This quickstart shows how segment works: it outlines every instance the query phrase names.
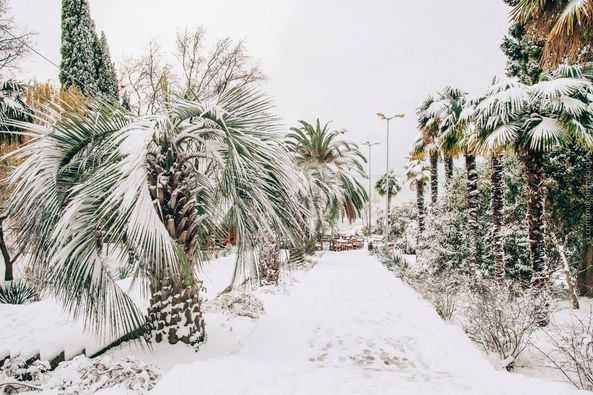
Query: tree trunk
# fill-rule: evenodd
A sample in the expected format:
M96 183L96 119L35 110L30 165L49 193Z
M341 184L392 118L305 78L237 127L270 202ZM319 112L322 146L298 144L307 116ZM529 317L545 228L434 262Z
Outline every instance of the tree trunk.
M584 229L586 244L583 252L581 264L578 274L578 284L579 294L583 296L593 297L593 154L590 154L588 159L589 161L589 171L587 175L586 186L586 193L587 199L585 200L586 204L585 211L585 229Z
M425 226L425 218L424 195L424 181L416 181L417 206L418 231L418 237L424 232Z
M260 285L277 285L279 281L280 265L280 251L278 245L269 241L263 241L260 249L258 258L259 270L258 268L259 273Z
M567 287L571 301L573 309L579 309L579 303L571 273L569 263L564 250L564 245L560 243L554 232L550 232L554 244L560 256L561 260L563 264L562 269L565 279L565 283Z
M3 227L3 224L6 217L0 217L0 252L1 252L5 267L4 281L14 281L13 267L13 263L10 256L7 246L5 242Z
M433 207L437 204L438 196L438 153L431 153L430 158L430 163L431 169L430 168L431 175L430 173L431 191L431 204Z
M546 260L544 239L545 235L544 217L545 213L545 194L543 160L543 155L536 153L529 153L524 158L527 171L528 197L528 213L529 241L532 265L532 274L531 283L534 288L539 289L543 288L546 283Z
M304 265L305 261L305 249L301 247L297 247L291 246L289 249L289 256L288 263L289 267L295 269L293 268L301 267Z
M169 344L184 343L196 348L206 339L204 317L202 311L201 282L195 278L192 269L187 273L161 273L159 277L151 276L150 281L151 296L148 310L146 339L159 343L166 340ZM198 235L198 206L187 185L192 182L190 171L176 158L166 158L173 160L173 165L150 164L151 169L149 174L150 192L162 222L170 236L189 259L201 248ZM162 145L161 149L169 155L176 155L176 150ZM185 268L177 268L180 272Z
M478 179L478 175L476 167L476 159L474 155L466 153L465 157L467 177L467 193L468 215L468 256L468 266L472 275L476 275L478 257L479 226L478 217L479 200Z
M392 196L390 192L390 190L388 187L387 194L387 206L386 221L388 232L387 238L388 237L391 230L390 223L391 225L391 219L390 215L391 207L391 200Z
M449 189L453 174L453 159L451 155L445 153L444 157L445 179L445 185L447 190Z
M504 247L504 241L502 231L502 227L504 200L504 189L503 170L501 157L495 154L491 159L491 182L492 186L491 201L491 215L493 227L494 252L495 264L495 275L497 279L502 280L505 276Z
M151 279L150 287L151 295L147 323L147 340L160 343L166 340L169 344L176 344L180 342L197 348L206 338L204 317L202 313L201 284L194 280L193 285L180 279L163 278L165 279Z

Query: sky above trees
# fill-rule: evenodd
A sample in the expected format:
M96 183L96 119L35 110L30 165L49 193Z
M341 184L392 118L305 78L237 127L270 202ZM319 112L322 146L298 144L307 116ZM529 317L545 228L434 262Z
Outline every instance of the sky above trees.
M91 12L98 30L105 30L115 63L141 53L152 39L158 39L166 53L173 57L176 33L187 27L205 26L210 43L227 36L246 41L248 51L260 64L268 79L264 88L273 98L287 127L295 125L298 119L320 118L334 121L335 128L347 128L349 139L358 142L369 140L383 143L373 148L373 180L377 179L385 169L385 124L376 117L375 112L404 112L407 118L392 121L391 167L402 175L406 154L417 135L415 109L428 94L447 85L457 86L472 94L483 94L491 77L504 75L505 59L499 47L508 26L507 8L502 1L455 0L451 1L432 0L399 2L391 0L358 1L318 0L255 0L251 1L223 0L196 3L192 0L102 0L91 2ZM35 0L10 1L16 24L39 33L34 38L35 48L59 64L60 32L60 3ZM58 70L33 54L23 62L19 76L25 79L57 80ZM411 198L414 194L407 192L404 197Z

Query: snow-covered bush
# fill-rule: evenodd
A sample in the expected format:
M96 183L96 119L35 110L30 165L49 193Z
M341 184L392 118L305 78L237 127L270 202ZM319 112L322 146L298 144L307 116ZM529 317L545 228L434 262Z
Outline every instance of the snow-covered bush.
M233 292L224 293L208 304L209 309L246 317L256 319L260 317L264 312L264 307L262 302L255 296L247 293Z
M442 319L447 321L452 319L456 311L459 299L459 295L465 282L465 277L461 275L456 275L441 276L427 276L427 283L429 298L437 313Z
M561 371L570 382L574 384L577 388L590 391L593 390L593 311L589 311L587 317L583 318L578 318L573 322L569 328L556 328L559 330L550 331L546 331L553 349L551 353L546 355L552 362L554 367Z
M486 352L496 354L501 361L504 368L511 370L516 359L525 349L528 345L531 337L541 319L541 311L546 308L547 299L544 295L536 294L524 289L516 283L508 282L499 283L488 280L482 280L472 292L468 293L469 299L465 314L464 329L470 338L482 347Z
M28 363L28 358L25 358L21 355L16 355L5 360L0 369L0 382L7 381L31 381L38 382L44 375L44 374L50 370L50 364L46 361L35 360L31 363Z
M120 360L114 360L109 357L104 357L93 359L80 356L59 366L49 379L41 384L44 388L53 390L62 395L80 395L93 394L100 390L117 386L122 386L127 389L141 394L149 391L156 385L162 374L154 367L137 360L127 358Z
M405 203L392 209L390 215L390 239L395 241L395 247L407 254L415 254L417 234L417 228L416 209L413 203Z
M39 296L36 290L24 281L20 280L10 281L11 282L0 283L0 304L24 304L33 302L39 299Z

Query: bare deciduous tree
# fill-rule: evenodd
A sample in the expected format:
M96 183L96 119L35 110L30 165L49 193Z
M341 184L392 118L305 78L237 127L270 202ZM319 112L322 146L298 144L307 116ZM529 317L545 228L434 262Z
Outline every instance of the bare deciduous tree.
M176 61L173 65L166 61L157 42L151 41L144 55L126 60L120 71L121 83L128 98L132 110L138 114L154 113L165 100L173 93L189 100L204 100L232 88L245 86L265 79L258 65L252 63L243 41L234 42L229 38L218 40L212 48L207 47L204 28L199 27L193 30L188 29L177 34L175 55Z
M139 115L146 114L153 114L159 109L161 105L170 95L173 83L175 78L171 66L165 63L163 58L162 51L157 42L151 41L145 53L139 57L126 60L123 64L120 71L121 82L124 87L125 94L129 95L131 109Z
M13 70L17 66L17 61L29 51L32 33L19 31L16 26L13 19L8 14L8 9L7 0L0 0L0 74Z
M181 94L186 98L194 100L200 100L221 92L227 89L239 86L244 86L257 81L263 80L264 76L258 66L251 63L243 41L234 42L229 38L225 38L216 42L215 46L209 52L205 46L205 31L203 27L199 27L194 30L187 29L177 34L177 57L180 63L182 74Z

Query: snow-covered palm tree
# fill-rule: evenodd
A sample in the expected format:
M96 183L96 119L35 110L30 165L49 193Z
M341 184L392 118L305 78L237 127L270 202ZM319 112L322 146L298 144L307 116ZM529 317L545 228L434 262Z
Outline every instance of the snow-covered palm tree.
M528 215L530 248L533 272L532 283L535 287L542 287L545 281L546 261L544 246L544 202L545 198L543 162L547 151L569 139L573 139L590 147L593 146L593 86L590 81L584 78L581 68L574 66L562 66L552 74L545 74L540 82L532 86L510 81L497 83L490 88L485 99L476 107L476 123L482 135L484 149L493 151L502 147L514 150L526 166L528 189Z
M405 171L407 179L410 183L411 189L416 191L416 198L417 216L419 237L424 232L425 226L425 213L424 192L424 188L430 177L430 168L426 165L424 161L410 157L407 162Z
M387 196L387 214L389 219L390 208L391 206L391 199L397 195L401 191L401 186L398 178L394 171L390 171L384 175L375 183L375 188L380 196Z
M420 133L420 137L414 146L413 153L414 157L418 158L428 156L430 162L431 174L431 205L436 205L438 198L438 162L441 153L438 138L439 133L440 115L444 107L444 103L438 93L429 96L420 106L417 110L417 122Z
M440 132L439 137L441 146L452 155L464 154L466 173L466 188L468 212L467 226L469 231L468 244L468 265L473 273L477 266L479 234L478 211L479 205L478 175L476 165L476 154L478 143L477 132L472 117L474 110L475 102L467 100L465 93L455 88L448 87L443 90L442 95L446 101L441 113Z
M542 36L546 42L544 50L544 64L549 67L555 67L566 58L572 62L577 62L584 48L590 46L593 28L593 0L516 0L511 13L512 18L517 22L530 28L531 32Z
M21 249L29 253L32 265L46 277L48 291L61 300L67 310L99 332L115 335L146 327L154 341L180 342L196 345L204 340L204 322L201 309L200 281L195 270L206 258L202 252L223 236L228 223L232 224L238 251L233 283L240 284L257 276L253 253L255 238L265 232L293 242L302 238L303 208L297 197L298 171L287 158L288 154L274 131L276 123L269 101L255 90L229 90L209 103L176 100L170 103L166 112L143 118L132 117L125 110L103 102L90 102L78 113L64 112L48 126L22 124L34 138L15 154L22 162L10 177L14 191L9 212L18 224L16 236ZM111 267L124 264L151 294L148 320L111 274Z
M459 89L448 86L439 92L439 104L440 108L435 116L438 122L438 144L445 160L445 182L448 189L453 175L453 159L465 151L464 146L465 141L464 136L465 129L464 125L461 121L461 117L466 101L466 94Z
M490 162L491 176L491 197L490 201L492 230L492 237L494 242L493 250L495 274L498 279L503 279L505 275L504 248L504 238L502 225L503 221L504 197L503 158L505 147L501 146L491 147L487 150L483 145L483 139L488 138L488 133L479 130L476 120L476 108L486 97L478 97L468 102L462 116L462 120L465 124L466 130L466 143L473 152L477 152L489 158ZM470 166L466 166L468 169L468 199L470 199L470 190L475 194L475 200L471 205L476 213L469 212L469 218L476 218L476 222L474 225L474 232L478 231L477 215L479 191L478 190L478 176L476 171L475 176L475 180L470 181L470 174L469 170ZM496 79L492 84L497 84ZM475 163L473 169L475 172Z
M339 218L344 218L352 221L360 217L368 198L367 194L359 179L367 177L364 168L366 159L356 144L352 144L340 139L341 131L332 130L329 123L322 124L318 118L314 125L300 120L300 127L291 128L290 133L286 137L286 145L293 154L294 160L305 176L306 200L310 210L313 214L314 228L318 235L322 232L326 225L333 226Z

